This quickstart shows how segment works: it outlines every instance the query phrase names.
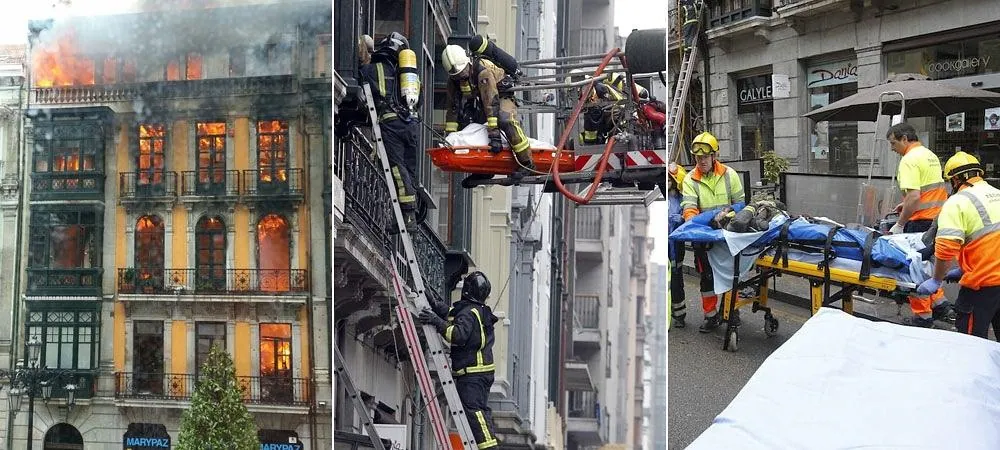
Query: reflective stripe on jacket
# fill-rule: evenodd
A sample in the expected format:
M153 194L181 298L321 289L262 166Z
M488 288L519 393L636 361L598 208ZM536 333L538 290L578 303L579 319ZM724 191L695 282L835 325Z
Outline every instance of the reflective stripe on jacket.
M713 172L706 175L701 173L700 169L696 168L689 173L683 181L681 206L683 210L694 210L698 213L735 204L744 200L744 189L741 178L736 171L716 160Z
M897 178L900 190L920 190L920 197L918 205L909 220L931 220L937 217L948 195L947 186L942 177L942 170L939 158L933 152L922 145L917 144L909 148L901 159L899 165Z
M495 368L493 355L494 333L494 325L498 320L489 307L483 304L463 299L455 303L449 313L449 318L454 317L453 321L446 327L444 334L445 339L451 343L451 356L453 375L493 372Z
M935 240L948 240L957 241L962 244L959 254L959 265L964 273L959 284L970 289L1000 286L1000 258L997 257L1000 246L1000 191L979 178L973 180L972 186L961 189L945 202L938 219L938 229Z

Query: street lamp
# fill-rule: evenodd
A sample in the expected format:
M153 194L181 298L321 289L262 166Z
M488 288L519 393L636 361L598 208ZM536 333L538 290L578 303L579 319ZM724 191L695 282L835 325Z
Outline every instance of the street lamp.
M22 360L17 360L14 371L0 370L0 379L7 379L9 386L8 398L11 423L13 423L13 418L20 410L23 399L23 395L27 394L28 398L27 449L32 450L32 436L34 412L34 398L40 394L46 404L52 395L54 385L63 385L66 393L66 405L69 410L75 403L75 395L78 388L76 384L72 383L74 374L70 371L65 369L50 369L40 363L41 349L43 344L36 334L25 345L25 353L27 357L27 364Z

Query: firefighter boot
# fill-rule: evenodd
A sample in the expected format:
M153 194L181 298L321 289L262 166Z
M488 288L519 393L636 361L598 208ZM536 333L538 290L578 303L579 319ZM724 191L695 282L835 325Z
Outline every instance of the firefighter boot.
M719 313L714 314L714 315L706 317L704 322L699 328L699 332L706 333L710 332L714 330L720 326L721 322L721 318Z

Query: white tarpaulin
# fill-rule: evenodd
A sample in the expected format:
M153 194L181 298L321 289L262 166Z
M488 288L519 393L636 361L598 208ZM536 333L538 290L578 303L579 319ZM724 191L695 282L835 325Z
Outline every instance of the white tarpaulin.
M949 331L909 327L857 318L835 309L823 308L785 343L768 357L735 398L715 419L712 425L687 448L693 450L737 449L744 450L809 449L939 449L1000 450L1000 343Z
M452 147L475 146L489 146L489 135L486 125L477 123L471 123L463 129L459 131L449 133L445 139ZM535 149L548 149L555 150L555 146L549 143L543 142L529 137L529 147ZM506 138L502 136L502 142L504 146L509 146Z

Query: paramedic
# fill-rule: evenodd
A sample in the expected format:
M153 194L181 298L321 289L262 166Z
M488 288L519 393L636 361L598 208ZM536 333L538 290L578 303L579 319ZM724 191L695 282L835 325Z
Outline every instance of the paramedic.
M522 176L535 169L529 145L529 141L516 117L517 111L513 91L509 90L513 85L513 79L503 69L486 59L476 57L470 59L465 49L457 45L447 45L442 53L442 64L449 77L447 88L446 133L458 131L460 123L459 117L462 113L462 127L472 122L479 122L484 116L489 133L489 146L492 153L498 153L502 150L501 131L505 134L515 157L520 167L514 176ZM478 105L472 108L476 117L468 117L469 103L478 101Z
M951 184L954 193L945 203L938 218L938 228L935 240L935 254L936 258L933 277L923 282L917 292L923 294L938 291L943 280L958 280L961 287L954 306L957 313L956 327L959 332L986 338L991 323L994 331L994 336L1000 338L1000 259L996 255L1000 237L1000 191L990 185L982 178L984 171L975 156L959 151L947 161L944 169L945 177ZM959 267L949 270L951 262L957 257Z
M682 264L685 256L685 248L683 243L668 240L668 253L670 269L670 280L669 285L670 293L671 317L674 327L683 329L686 325L686 301L684 289ZM674 163L670 163L668 170L669 174L668 183L669 216L668 223L668 230L673 231L684 222L681 209L681 195L680 191L686 172L684 168Z
M437 330L451 345L451 359L455 385L479 449L495 448L499 446L492 423L491 409L488 405L488 396L494 380L495 367L493 358L494 326L498 319L485 302L491 292L491 285L484 273L475 271L465 277L463 281L461 299L452 306L447 316L455 318L450 324L429 308L422 309L418 317L422 323L434 326Z
M887 137L893 150L902 156L897 171L897 179L903 194L903 200L896 209L900 217L889 233L906 233L925 232L931 228L933 221L938 215L947 196L939 159L935 154L920 143L913 126L904 122L892 126L887 133ZM949 307L942 289L925 296L910 296L908 300L914 317L903 322L908 325L924 327L932 327L935 317L942 318L947 316Z
M396 185L399 202L408 223L412 223L417 209L417 198L414 180L417 168L419 125L401 99L402 95L399 88L398 57L400 51L409 47L407 39L399 33L392 32L377 43L375 52L371 57L371 63L360 67L360 72L371 88L382 134L385 149Z
M718 140L707 131L697 135L693 141L691 151L695 158L696 166L684 179L682 187L682 201L683 217L686 221L702 212L724 208L744 200L744 188L740 177L736 171L718 161L716 157L719 151ZM703 244L695 245L695 258L696 270L700 273L702 306L706 322L699 328L699 332L708 332L718 327L722 321L719 315L718 297L714 292L714 279L708 257L708 246Z

